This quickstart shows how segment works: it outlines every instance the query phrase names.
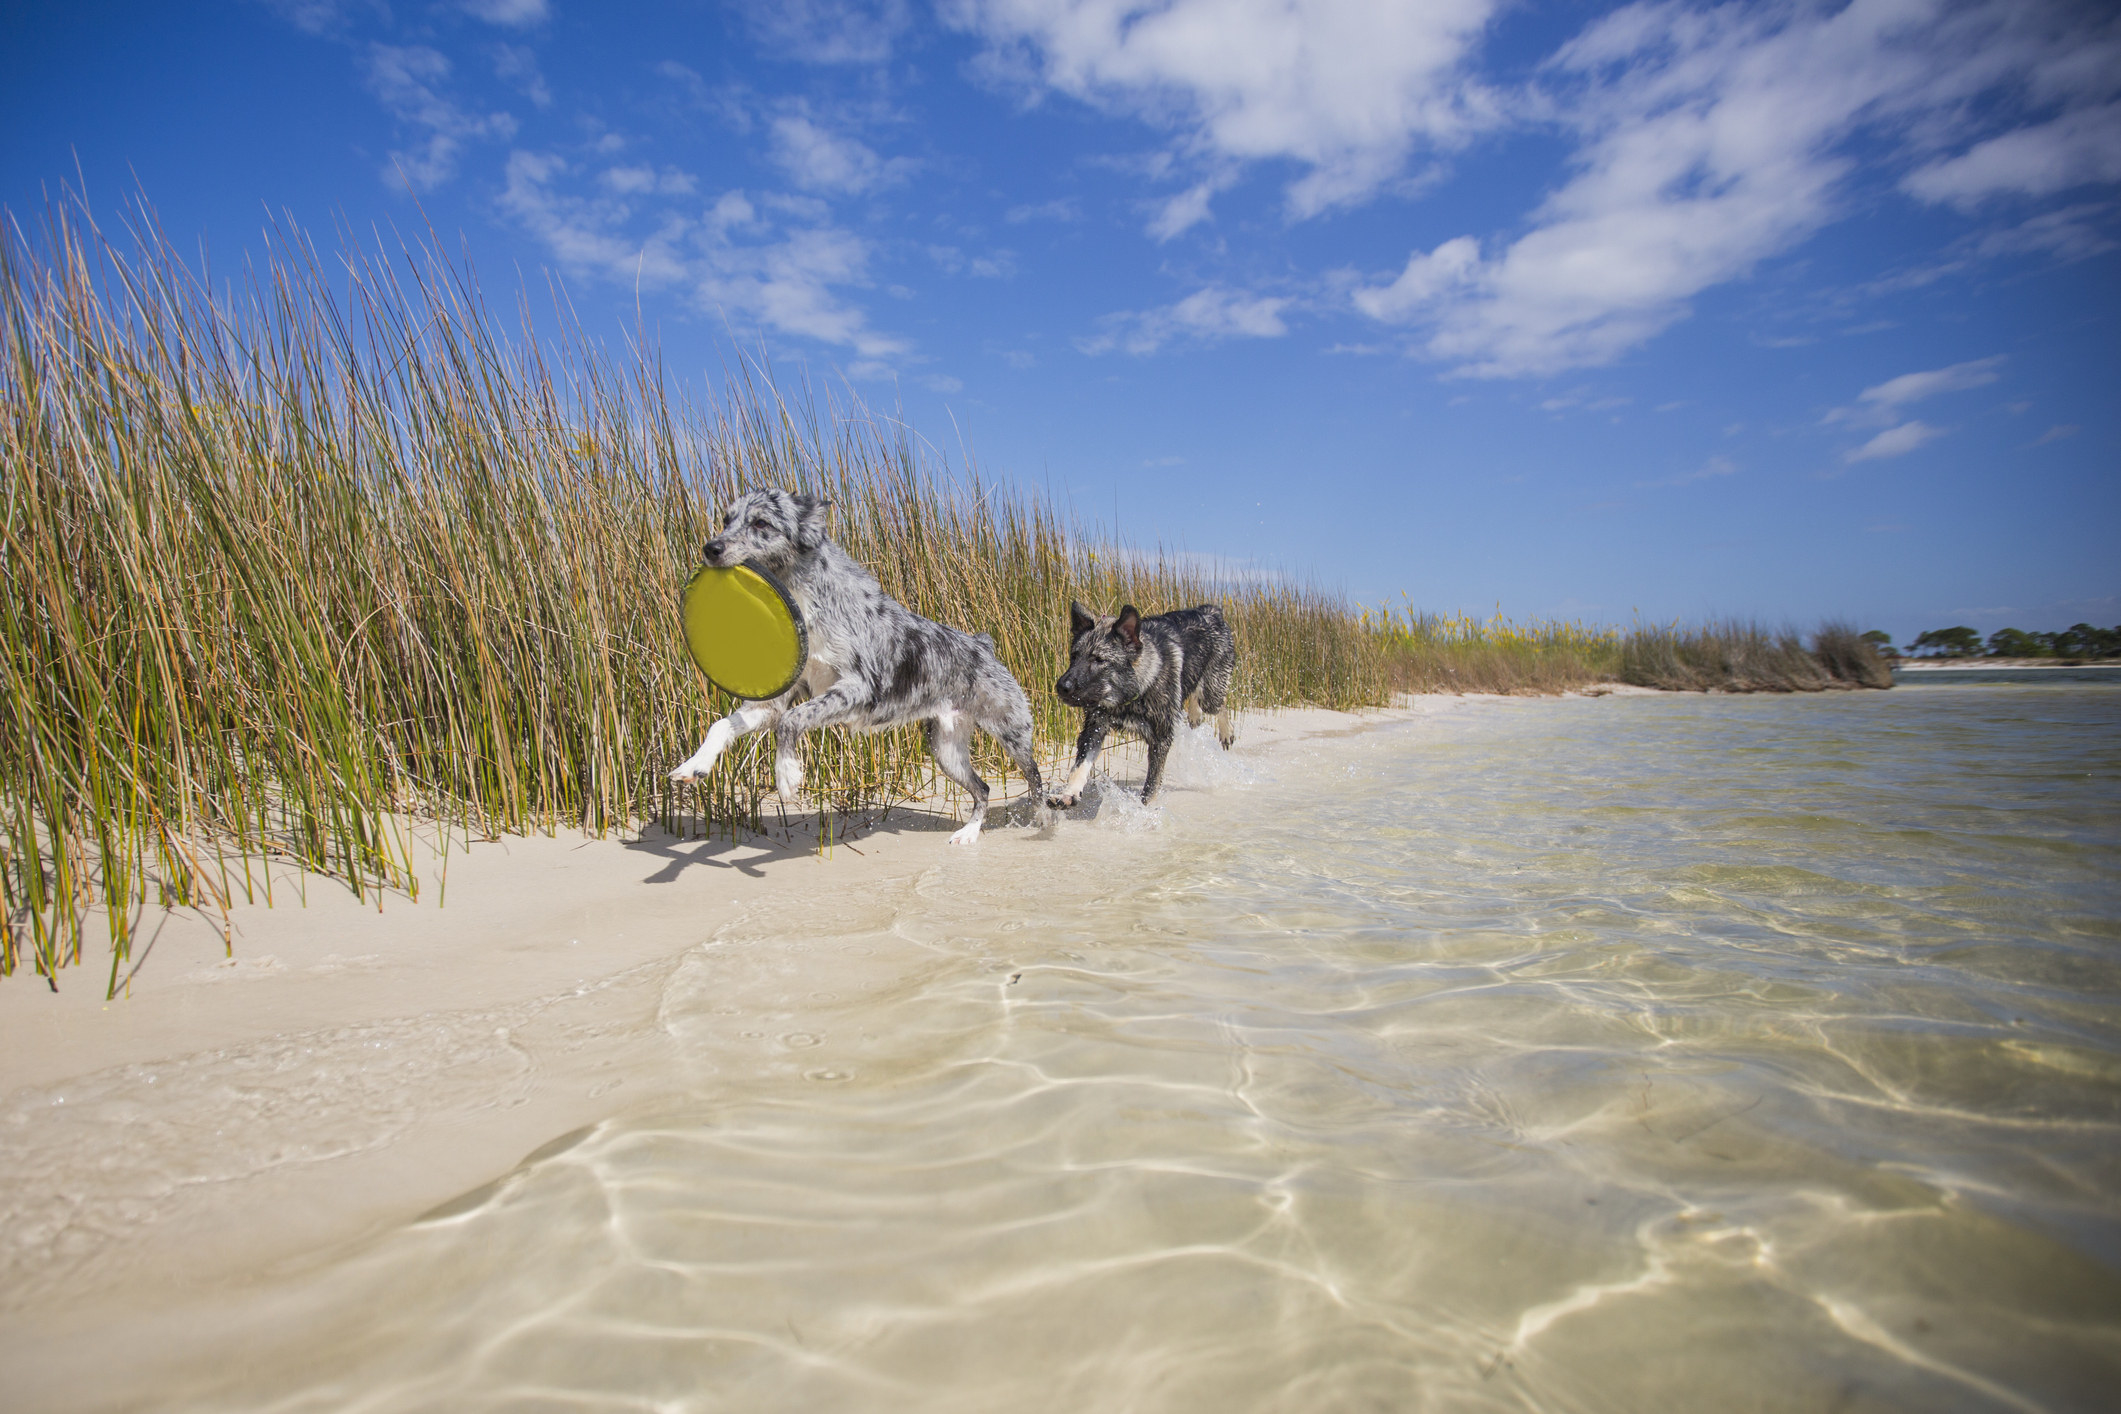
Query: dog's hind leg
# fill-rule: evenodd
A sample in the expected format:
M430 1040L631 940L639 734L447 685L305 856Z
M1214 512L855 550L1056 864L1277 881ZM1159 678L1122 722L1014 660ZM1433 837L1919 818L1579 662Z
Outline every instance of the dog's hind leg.
M670 781L681 782L707 776L720 755L733 741L759 728L770 724L781 715L781 708L776 701L749 702L711 726L703 743L694 754L670 773Z
M1227 704L1228 691L1234 668L1234 646L1226 646L1213 656L1196 694L1200 708L1214 717L1221 746L1226 750L1231 746L1235 736L1234 718ZM1200 721L1195 717L1192 724L1197 727Z
M947 777L967 790L974 800L970 821L951 836L950 843L954 845L974 844L979 837L987 811L990 788L974 769L970 751L973 723L966 715L945 705L927 725L930 750L939 767Z
M1002 722L981 722L980 726L997 740L1025 779L1033 806L1033 822L1043 827L1052 817L1035 748L1035 737L1027 704L1021 704L1020 709Z

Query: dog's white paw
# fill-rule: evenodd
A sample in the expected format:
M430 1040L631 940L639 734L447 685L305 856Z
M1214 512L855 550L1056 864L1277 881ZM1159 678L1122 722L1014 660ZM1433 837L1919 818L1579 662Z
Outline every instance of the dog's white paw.
M977 843L983 827L979 821L968 824L952 834L949 840L950 845L969 845Z
M673 783L708 777L719 757L736 735L727 720L723 719L713 724L699 750L670 773L669 778Z
M805 778L805 771L800 758L791 755L778 757L775 764L775 776L777 792L785 799L792 800L800 794Z

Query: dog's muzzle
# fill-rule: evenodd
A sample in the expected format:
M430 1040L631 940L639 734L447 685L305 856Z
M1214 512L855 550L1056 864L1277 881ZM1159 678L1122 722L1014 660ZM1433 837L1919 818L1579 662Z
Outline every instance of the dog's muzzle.
M706 542L703 547L703 556L709 565L722 568L722 558L726 549L725 542L719 537Z

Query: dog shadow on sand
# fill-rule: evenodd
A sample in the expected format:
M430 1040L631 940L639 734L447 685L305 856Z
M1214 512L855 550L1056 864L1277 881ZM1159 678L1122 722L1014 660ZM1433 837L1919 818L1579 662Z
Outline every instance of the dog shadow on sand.
M785 859L829 857L841 851L863 856L878 845L901 841L942 854L948 837L962 826L963 820L946 809L907 804L881 809L845 812L790 811L782 818L771 805L762 812L761 828L755 832L746 825L717 826L712 833L672 833L653 823L622 845L630 852L666 861L641 881L647 884L670 884L691 868L728 869L754 878L763 877L765 866ZM994 823L1015 826L1029 809L1026 797L996 802Z

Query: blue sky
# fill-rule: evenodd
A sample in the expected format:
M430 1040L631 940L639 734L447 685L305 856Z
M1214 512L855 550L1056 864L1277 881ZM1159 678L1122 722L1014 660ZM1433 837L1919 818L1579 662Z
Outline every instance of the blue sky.
M557 273L589 327L617 341L641 313L696 392L747 349L903 415L953 458L1040 488L1140 542L1308 576L1364 602L1608 621L1740 613L1802 624L1836 613L1906 638L1927 627L2120 623L2121 11L2031 0L1858 0L1858 4L1498 3L1493 0L794 0L677 5L557 0L302 1L151 6L83 1L10 7L0 30L0 200L22 217L79 175L100 215L142 189L173 236L231 269L282 209L318 235L431 223L475 261L490 295Z

